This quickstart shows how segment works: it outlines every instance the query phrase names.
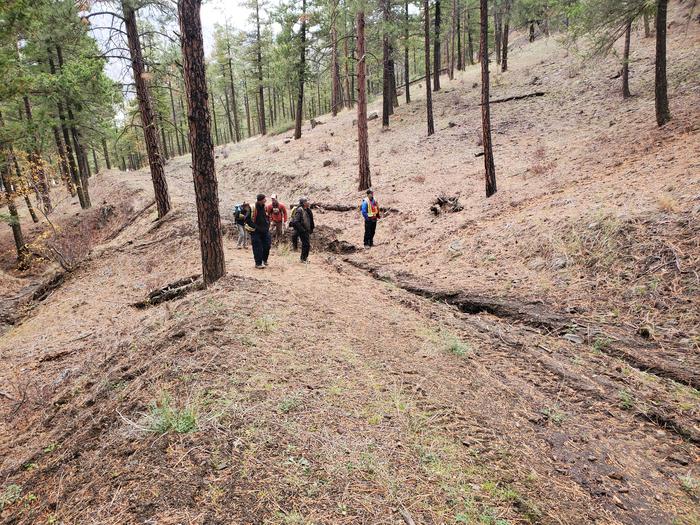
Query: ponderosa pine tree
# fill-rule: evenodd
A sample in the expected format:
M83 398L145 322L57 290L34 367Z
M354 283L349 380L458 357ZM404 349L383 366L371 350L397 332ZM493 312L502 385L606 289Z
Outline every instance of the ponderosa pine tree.
M298 84L297 101L295 116L295 126L294 139L301 139L302 131L302 125L304 110L304 87L306 75L306 25L307 23L306 0L302 0L302 10L300 18L299 43L299 61L297 71L297 80Z
M192 167L197 210L204 286L210 285L225 274L225 262L221 230L217 180L215 170L214 157L208 101L208 93L200 14L201 0L178 0L178 16L180 25L183 72L188 108L189 143L192 154Z
M356 14L357 48L358 59L357 66L357 83L358 87L357 106L358 150L359 190L363 191L371 187L371 178L369 160L367 114L367 94L366 67L367 57L365 47L365 13L361 8Z
M489 76L488 39L488 0L480 0L480 25L481 29L480 44L481 77L482 89L481 97L482 117L482 141L484 154L486 197L488 198L497 192L495 166L493 156L490 119Z
M440 91L441 53L441 43L440 45L441 33L440 29L441 23L441 17L440 0L435 0L434 32L433 39L434 37L433 50L433 91Z
M164 170L164 160L160 151L153 107L147 81L148 76L146 72L137 25L135 10L131 0L122 0L122 17L126 32L134 80L142 124L145 143L159 218L163 217L170 211L171 205Z
M383 23L382 42L383 57L382 64L382 76L383 80L382 85L382 127L389 127L389 120L390 116L393 112L393 107L391 81L390 60L389 23L390 0L381 0L382 19Z
M667 30L666 26L667 14L668 0L657 0L656 23L656 48L655 71L655 108L657 125L662 126L671 120L667 91L666 62L666 34Z
M424 22L424 43L425 65L426 97L426 109L427 131L428 136L434 134L434 125L432 101L432 97L430 77L430 9L429 0L423 0Z
M405 98L406 104L410 103L410 79L409 56L409 40L410 36L409 31L409 5L408 0L404 0L404 78Z

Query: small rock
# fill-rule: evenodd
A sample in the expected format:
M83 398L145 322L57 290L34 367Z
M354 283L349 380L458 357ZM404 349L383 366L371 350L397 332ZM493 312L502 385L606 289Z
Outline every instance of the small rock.
M455 127L457 124L454 122L450 121L449 123L448 121L448 127L451 128Z
M271 149L272 154L273 153L276 153L280 151L279 147L275 146Z
M290 143L291 139L286 139L282 142L284 142L284 144L286 144Z
M588 456L588 461L593 462L597 461L597 457L593 455Z
M608 476L612 479L614 479L620 481L624 480L624 474L623 474L619 472L615 471L608 474Z
M323 161L323 167L326 167L331 166L332 162L330 159L327 159Z
M367 120L368 121L374 120L378 118L378 114L377 112L373 112L368 115Z
M476 82L475 81L472 85L472 89L474 89L478 87L478 83Z

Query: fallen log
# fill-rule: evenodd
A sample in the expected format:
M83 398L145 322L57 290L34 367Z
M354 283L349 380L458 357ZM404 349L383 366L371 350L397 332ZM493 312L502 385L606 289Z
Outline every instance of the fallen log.
M330 203L313 203L310 208L320 209L326 211L335 211L339 212L360 211L360 205L353 205ZM384 212L401 213L401 211L395 208L391 207L386 207L380 206L380 211Z
M524 99L532 97L538 97L546 95L546 93L538 91L539 92L535 92L523 95L512 96L500 99L489 100L489 103L492 104L500 103L509 101L518 100ZM483 105L482 103L478 105Z
M203 281L200 279L201 275L197 274L186 278L181 279L149 293L146 299L132 304L131 306L140 309L144 309L168 301L182 297L193 291L199 290L204 288Z

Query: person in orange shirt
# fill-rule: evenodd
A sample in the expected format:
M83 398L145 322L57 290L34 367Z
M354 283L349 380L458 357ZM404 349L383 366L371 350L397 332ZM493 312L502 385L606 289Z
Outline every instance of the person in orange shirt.
M284 236L285 226L288 219L288 214L286 206L283 203L279 202L277 195L273 194L271 197L271 203L266 206L266 214L270 223L270 232L272 236L272 241L277 247Z

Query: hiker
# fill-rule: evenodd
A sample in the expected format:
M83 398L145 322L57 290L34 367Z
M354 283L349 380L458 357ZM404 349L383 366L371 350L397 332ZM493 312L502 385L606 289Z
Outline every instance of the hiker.
M285 225L288 219L287 208L283 203L279 202L276 193L271 196L271 203L267 205L266 212L270 225L270 230L272 238L272 242L277 246L284 235Z
M237 228L238 232L237 249L243 249L247 248L250 237L249 233L245 230L245 220L246 216L250 211L250 206L247 202L243 202L242 204L234 206L234 222Z
M375 235L377 223L380 217L379 207L377 202L374 198L374 194L372 189L367 189L367 197L363 201L361 207L361 212L364 219L364 247L367 249L374 245L373 240Z
M264 269L267 265L271 244L270 240L269 223L265 211L266 196L262 194L257 195L255 207L246 215L245 226L246 230L250 233L252 246L256 269Z
M314 224L313 213L310 207L310 204L307 198L303 197L299 199L299 205L294 208L290 224L295 230L292 240L294 251L298 247L296 242L297 238L301 240L301 254L300 258L301 262L307 262L310 249L310 236L313 232L315 226Z

